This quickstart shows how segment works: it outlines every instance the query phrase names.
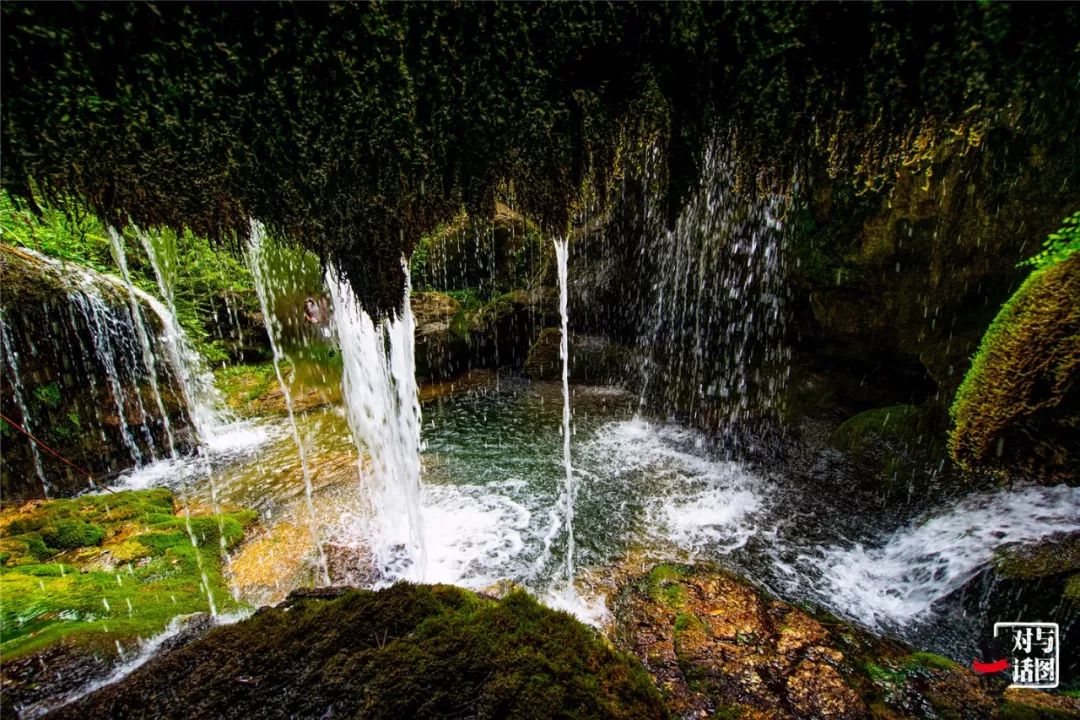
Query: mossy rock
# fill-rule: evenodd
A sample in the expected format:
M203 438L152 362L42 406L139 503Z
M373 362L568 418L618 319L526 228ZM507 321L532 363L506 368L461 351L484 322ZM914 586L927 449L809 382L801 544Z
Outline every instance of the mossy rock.
M1063 573L1074 573L1080 571L1080 531L1071 533L1057 533L1033 545L1007 548L998 552L994 562L996 572L1006 579L1017 580L1033 580Z
M187 520L168 489L159 488L29 503L5 509L0 516L0 578L4 599L0 614L0 658L7 662L39 653L60 642L115 659L119 647L160 633L175 616L209 611L208 591L220 612L240 609L228 591L221 553L238 545L256 513L244 510L216 515L193 514ZM198 540L198 547L192 545L191 534Z
M218 628L204 638L155 658L123 680L54 713L55 718L169 717L502 718L612 718L652 720L668 717L659 694L640 664L610 647L596 632L564 613L545 608L523 592L513 592L498 602L456 587L399 584L380 591L347 590L293 598L237 624Z
M979 349L950 409L954 424L949 440L952 457L965 469L1015 473L1049 482L1080 483L1076 468L1080 466L1080 252L1033 272L1003 307L984 336Z
M572 334L569 339L569 360L568 373L570 382L601 384L616 382L624 378L631 355L627 349L602 337ZM532 379L549 381L561 379L562 361L560 352L561 330L555 326L543 329L530 349L522 369L523 373Z
M895 488L924 485L938 476L928 468L939 463L945 452L944 428L933 408L902 404L868 410L848 418L833 433L830 439L832 445L845 453L871 473L864 483L890 491Z
M612 599L613 629L615 643L641 657L664 694L672 713L681 717L713 717L714 709L723 709L723 717L771 718L898 719L935 717L959 720L985 720L996 717L999 701L993 678L984 683L972 671L942 656L917 651L901 642L871 635L868 631L815 609L791 606L723 568L705 565L691 566L664 564L622 586Z

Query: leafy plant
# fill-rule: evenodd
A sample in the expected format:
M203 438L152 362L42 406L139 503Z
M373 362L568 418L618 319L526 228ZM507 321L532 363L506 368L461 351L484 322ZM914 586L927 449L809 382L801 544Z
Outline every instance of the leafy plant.
M1038 270L1057 263L1080 249L1080 210L1064 219L1062 227L1057 231L1050 234L1043 243L1043 251L1019 264L1022 266L1031 266Z

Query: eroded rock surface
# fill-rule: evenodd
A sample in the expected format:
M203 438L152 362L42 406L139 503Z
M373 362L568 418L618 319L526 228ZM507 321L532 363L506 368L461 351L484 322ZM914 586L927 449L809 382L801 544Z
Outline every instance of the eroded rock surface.
M982 680L970 671L941 656L917 652L902 643L877 637L832 617L807 611L773 598L728 573L714 568L662 565L626 584L613 600L615 643L640 658L661 689L674 716L684 718L739 718L743 720L844 720L914 718L953 718L957 720L1003 719L1001 693L1005 686L996 680Z

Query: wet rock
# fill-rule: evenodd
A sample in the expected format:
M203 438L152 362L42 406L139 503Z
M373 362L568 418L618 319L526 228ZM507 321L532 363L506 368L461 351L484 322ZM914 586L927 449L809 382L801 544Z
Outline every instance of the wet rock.
M1055 264L1035 271L1005 305L988 330L951 410L955 425L950 437L950 449L957 462L967 469L993 470L1036 478L1051 483L1080 484L1080 348L1080 252Z
M951 475L953 468L947 461L944 430L947 421L943 413L933 404L922 406L903 404L867 410L849 417L834 430L830 438L830 444L844 453L859 466L860 472L855 474L861 485L869 489L881 490L886 494L897 492L905 494L924 491L933 483Z
M612 599L614 642L640 658L660 688L673 714L678 717L758 718L776 720L949 717L957 719L982 720L998 717L1002 686L982 686L977 676L947 659L926 653L916 653L900 642L879 638L830 616L787 604L716 568L661 565L627 583Z
M11 422L0 420L0 436L4 449L0 463L0 487L5 500L70 496L94 487L86 472L98 482L136 465L136 456L147 459L169 455L168 435L136 334L128 292L115 280L82 266L67 265L15 248L0 244L0 306L4 336L3 371L0 375L0 405ZM176 448L185 453L192 448L193 437L179 382L167 362L157 362L153 369L160 398ZM161 322L148 305L137 304L151 338L161 335ZM44 487L36 469L35 450L49 487ZM35 444L16 424L39 440Z
M966 612L981 614L1001 622L1058 622L1062 634L1061 677L1066 684L1080 681L1080 655L1063 649L1080 647L1080 532L1054 534L1032 544L1006 547L997 552L991 565L974 577L957 592L960 607Z
M206 637L157 656L125 678L49 715L53 718L323 717L366 718L555 718L559 717L661 720L667 715L659 695L638 663L610 647L594 631L568 615L545 608L523 593L512 593L499 602L450 586L421 586L402 583L378 592L334 588L292 597L281 606L263 609L245 621L216 628Z
M411 296L411 305L415 321L415 356L417 377L427 379L445 379L468 367L469 354L467 321L460 302L447 294L436 292L417 292Z
M571 334L569 342L570 361L569 366L569 377L573 383L604 384L617 383L626 376L626 369L632 355L628 350L602 337ZM535 380L556 380L561 378L562 362L560 353L561 331L558 327L543 328L530 350L522 369L525 375Z

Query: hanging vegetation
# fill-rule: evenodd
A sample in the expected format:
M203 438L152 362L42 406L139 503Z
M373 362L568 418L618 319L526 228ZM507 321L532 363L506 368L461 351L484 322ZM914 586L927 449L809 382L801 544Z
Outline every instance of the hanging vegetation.
M620 143L660 135L666 147L669 218L696 180L695 160L707 136L718 127L731 134L743 179L764 186L811 159L860 187L883 188L901 166L949 132L977 146L996 122L1059 136L1072 132L1077 110L1077 43L1080 9L1066 5L1033 8L1020 4L289 4L3 4L3 187L32 205L88 206L107 223L184 228L225 243L242 241L254 216L279 236L312 249L347 274L363 303L376 313L392 312L400 302L404 279L400 262L422 235L463 208L490 211L497 188L511 182L521 209L548 231L564 232L584 196L603 204L606 187L628 168Z

